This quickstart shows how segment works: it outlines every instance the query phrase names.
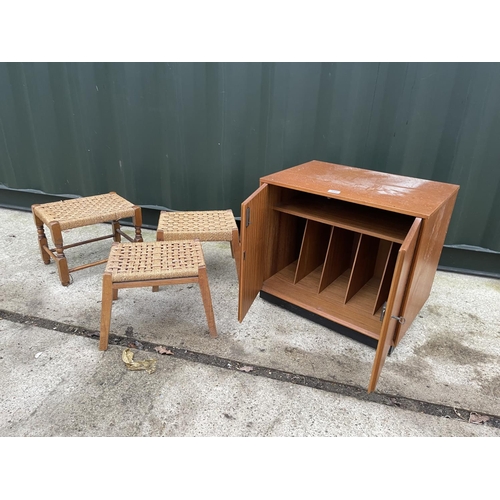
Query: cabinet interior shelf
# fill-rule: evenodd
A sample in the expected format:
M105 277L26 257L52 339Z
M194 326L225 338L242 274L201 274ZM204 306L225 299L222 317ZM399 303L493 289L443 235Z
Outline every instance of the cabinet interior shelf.
M361 233L399 243L403 242L415 218L402 214L328 198L305 194L298 196L287 202L273 206L274 210L331 225L355 231Z

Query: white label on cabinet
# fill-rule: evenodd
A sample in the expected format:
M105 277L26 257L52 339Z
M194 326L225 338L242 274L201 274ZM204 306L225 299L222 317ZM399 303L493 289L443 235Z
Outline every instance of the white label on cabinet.
M338 190L329 189L331 190L328 190L328 193L335 194L339 194L342 192Z

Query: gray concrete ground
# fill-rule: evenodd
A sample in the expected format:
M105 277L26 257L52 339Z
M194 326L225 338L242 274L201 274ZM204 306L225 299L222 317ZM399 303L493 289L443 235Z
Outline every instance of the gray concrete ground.
M157 358L156 372L128 371L120 357L125 346L111 344L107 352L98 351L98 338L60 332L54 324L99 331L102 265L73 273L74 282L69 287L61 287L54 262L47 266L41 262L32 215L28 212L0 209L1 272L0 280L0 370L0 436L499 436L500 396L500 280L437 272L431 296L399 346L387 360L372 401L365 396L375 350L257 298L242 324L237 321L238 280L228 243L203 243L219 337L210 339L198 286L185 285L165 287L153 294L150 289L122 290L112 310L111 333L122 337L206 355L205 359L227 359L229 367L136 349L135 360ZM70 267L107 256L110 240L67 250ZM110 232L110 227L105 224L64 232L65 244ZM286 372L299 384L234 369L245 365ZM351 388L350 394L310 387L299 381L318 380ZM447 416L437 416L418 410L418 404L449 410ZM470 423L469 413L490 416L490 420L479 424ZM50 320L45 327L35 326L27 316ZM154 231L144 230L144 240L154 240ZM382 404L392 397L395 405ZM413 407L403 402L414 399ZM17 313L15 320L7 313Z

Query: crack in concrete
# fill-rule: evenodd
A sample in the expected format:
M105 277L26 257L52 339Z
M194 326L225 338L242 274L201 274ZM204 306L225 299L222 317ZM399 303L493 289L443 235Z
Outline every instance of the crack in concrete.
M162 346L172 351L175 358L217 367L252 376L258 376L312 388L365 401L384 405L408 411L455 420L459 420L472 425L479 425L468 421L472 414L479 414L490 418L481 424L500 429L500 416L488 414L482 412L398 396L376 392L368 394L365 388L361 387L317 378L234 360L206 354L172 346ZM98 339L100 335L98 331L33 316L7 311L0 308L0 318L14 323L25 324L68 334ZM155 348L161 345L125 336L110 334L109 339L109 345L119 345L127 347L137 341L143 350L149 352L156 352ZM239 370L244 366L252 366L252 371Z

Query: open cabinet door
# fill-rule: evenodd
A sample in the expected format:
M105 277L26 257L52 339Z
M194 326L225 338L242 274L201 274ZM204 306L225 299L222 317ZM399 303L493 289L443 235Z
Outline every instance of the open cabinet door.
M398 253L391 287L388 298L387 305L382 325L381 332L376 352L370 380L368 388L368 392L374 391L381 371L393 339L398 321L404 321L404 318L400 318L399 314L404 296L418 237L422 219L416 218L409 231Z
M266 246L267 230L266 221L269 217L269 188L267 184L262 184L253 194L242 203L241 211L240 237L241 241L240 268L238 319L241 323L260 290L264 280L265 263L264 253Z

